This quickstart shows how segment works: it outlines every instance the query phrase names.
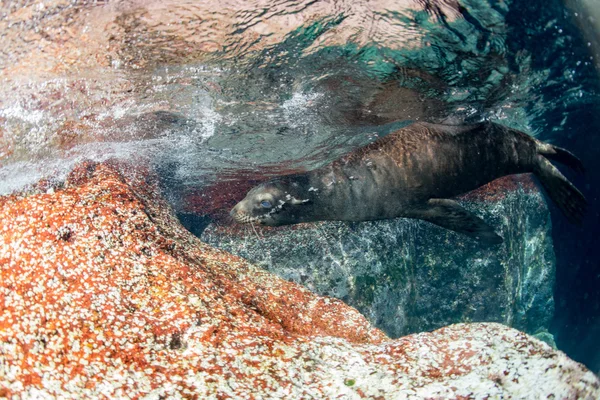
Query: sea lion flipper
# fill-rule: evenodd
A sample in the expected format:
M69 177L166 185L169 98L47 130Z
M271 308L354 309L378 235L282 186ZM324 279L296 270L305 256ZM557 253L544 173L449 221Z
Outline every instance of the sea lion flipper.
M502 238L494 232L493 228L487 224L480 218L463 208L460 204L453 200L445 199L430 199L420 211L416 217L435 224L447 229L461 233L488 245L499 244L503 242Z
M538 145L538 153L551 160L556 161L562 164L567 166L572 169L576 172L580 174L585 174L585 168L582 162L579 158L569 151L563 148L553 145L547 143L539 142Z
M541 154L536 157L536 163L534 167L534 172L537 177L549 196L560 209L571 223L581 224L584 218L587 207L587 200L579 190L555 167L545 158Z

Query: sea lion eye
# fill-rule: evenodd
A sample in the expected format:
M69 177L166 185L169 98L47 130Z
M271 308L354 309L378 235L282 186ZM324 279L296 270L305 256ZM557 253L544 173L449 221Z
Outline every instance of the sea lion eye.
M271 202L267 200L264 200L260 203L263 208L271 208L272 206Z

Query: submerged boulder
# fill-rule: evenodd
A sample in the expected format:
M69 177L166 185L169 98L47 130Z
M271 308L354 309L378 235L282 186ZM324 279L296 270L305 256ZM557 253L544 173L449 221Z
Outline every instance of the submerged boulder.
M179 224L168 206L155 191L147 171L118 172L118 166L86 164L77 169L60 189L41 185L30 194L0 197L0 397L5 398L290 398L551 398L597 399L600 395L600 382L590 371L542 342L500 324L457 324L433 332L413 335L392 341L372 326L356 310L335 299L322 297L255 267L240 258L202 243Z
M500 322L532 334L543 332L548 328L554 312L553 291L555 272L555 257L552 244L550 215L543 197L528 176L516 176L497 181L460 200L463 205L494 227L504 239L503 245L486 248L469 238L426 222L401 218L390 220L357 223L323 222L276 228L249 227L241 228L224 224L212 224L200 235L203 241L244 258L284 278L301 284L319 294L335 297L358 309L369 321L392 337L434 329L456 322L487 321Z

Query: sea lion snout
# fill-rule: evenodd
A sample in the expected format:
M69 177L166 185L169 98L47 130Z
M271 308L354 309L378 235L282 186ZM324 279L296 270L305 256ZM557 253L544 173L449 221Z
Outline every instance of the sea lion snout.
M258 218L250 216L248 212L245 208L245 200L242 200L234 206L230 212L230 215L237 223L244 224L252 222Z
M242 202L238 202L231 210L229 214L235 219L237 219L239 216L241 209L242 206L241 205Z
M230 211L229 215L237 221L238 219L238 208L239 204L238 202Z

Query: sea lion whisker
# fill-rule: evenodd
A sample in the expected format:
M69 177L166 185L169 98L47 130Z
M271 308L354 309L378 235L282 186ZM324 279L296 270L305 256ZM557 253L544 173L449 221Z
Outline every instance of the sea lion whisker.
M258 234L254 226L254 224L251 220L250 223L250 224L258 240L261 241L261 239Z
M253 223L251 222L250 224L258 240L259 247L260 247L263 252L269 255L269 259L271 256L271 254L269 249L268 248L266 252L263 246L262 240L259 236L255 228Z

